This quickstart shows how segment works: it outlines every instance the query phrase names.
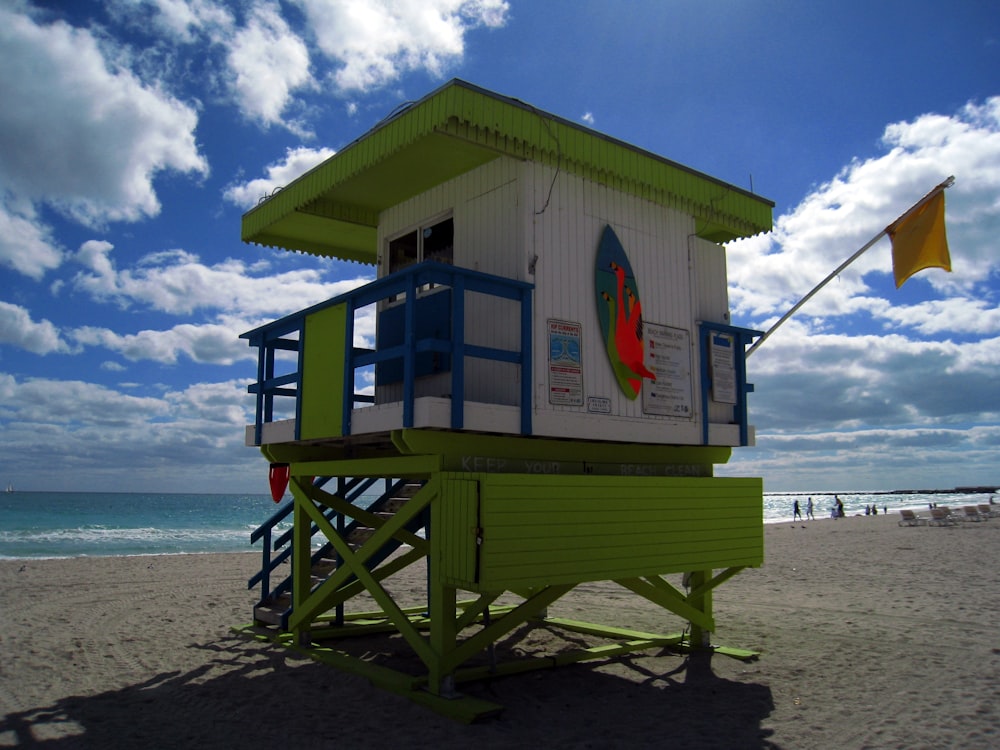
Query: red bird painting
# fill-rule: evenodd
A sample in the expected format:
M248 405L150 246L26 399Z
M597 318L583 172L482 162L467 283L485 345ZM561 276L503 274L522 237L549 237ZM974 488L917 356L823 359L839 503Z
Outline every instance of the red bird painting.
M646 367L641 304L636 282L623 247L611 227L606 225L599 245L595 271L599 318L610 362L622 392L631 399L635 399L640 391L643 378L656 379L655 374Z

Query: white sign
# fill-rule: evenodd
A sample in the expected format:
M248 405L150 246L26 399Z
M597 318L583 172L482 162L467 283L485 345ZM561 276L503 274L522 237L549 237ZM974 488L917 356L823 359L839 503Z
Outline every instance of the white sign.
M712 332L710 349L712 381L712 399L720 403L737 404L735 362L735 339L734 335Z
M692 420L694 414L692 399L690 335L688 330L659 325L644 323L644 332L646 344L646 365L656 376L656 381L648 380L643 383L643 413L663 415Z
M604 397L588 397L587 402L587 411L591 413L610 414L611 412L611 402L610 398Z
M553 405L576 406L583 406L583 385L581 343L581 327L579 323L548 319L549 354L549 403Z

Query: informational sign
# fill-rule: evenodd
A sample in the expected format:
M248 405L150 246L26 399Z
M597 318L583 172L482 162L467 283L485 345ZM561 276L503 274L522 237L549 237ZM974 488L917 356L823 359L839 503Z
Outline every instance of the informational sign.
M711 337L710 354L712 393L713 400L720 403L737 404L735 361L735 339L732 335L712 332Z
M669 416L687 419L693 418L690 334L688 330L653 324L644 323L647 352L646 358L648 367L656 376L656 381L646 381L643 388L643 413Z
M549 376L549 403L553 405L570 406L582 406L584 401L581 347L581 327L579 323L548 319L549 356L548 362Z
M604 397L588 397L587 402L587 411L591 413L607 414L611 414L611 402L610 398Z

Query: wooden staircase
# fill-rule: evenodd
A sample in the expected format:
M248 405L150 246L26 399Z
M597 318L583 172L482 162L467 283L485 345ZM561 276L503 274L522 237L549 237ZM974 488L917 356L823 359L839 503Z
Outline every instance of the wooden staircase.
M274 590L282 593L271 593L254 606L253 614L254 624L285 628L292 609L292 598L289 589L291 572ZM368 511L384 522L392 518L422 488L422 483L407 481L389 496L380 498L369 507ZM328 543L313 556L311 567L311 587L315 588L327 579L340 565ZM349 547L356 551L375 534L377 528L352 521L345 530L345 537ZM393 540L368 561L367 566L372 570L398 547L399 543Z

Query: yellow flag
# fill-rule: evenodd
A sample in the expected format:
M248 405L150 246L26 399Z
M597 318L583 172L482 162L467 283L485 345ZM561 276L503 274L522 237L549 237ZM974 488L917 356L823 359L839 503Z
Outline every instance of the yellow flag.
M911 276L921 270L933 267L951 271L951 264L944 219L945 209L944 193L942 189L918 209L887 227L886 231L889 235L892 243L893 270L897 289Z

